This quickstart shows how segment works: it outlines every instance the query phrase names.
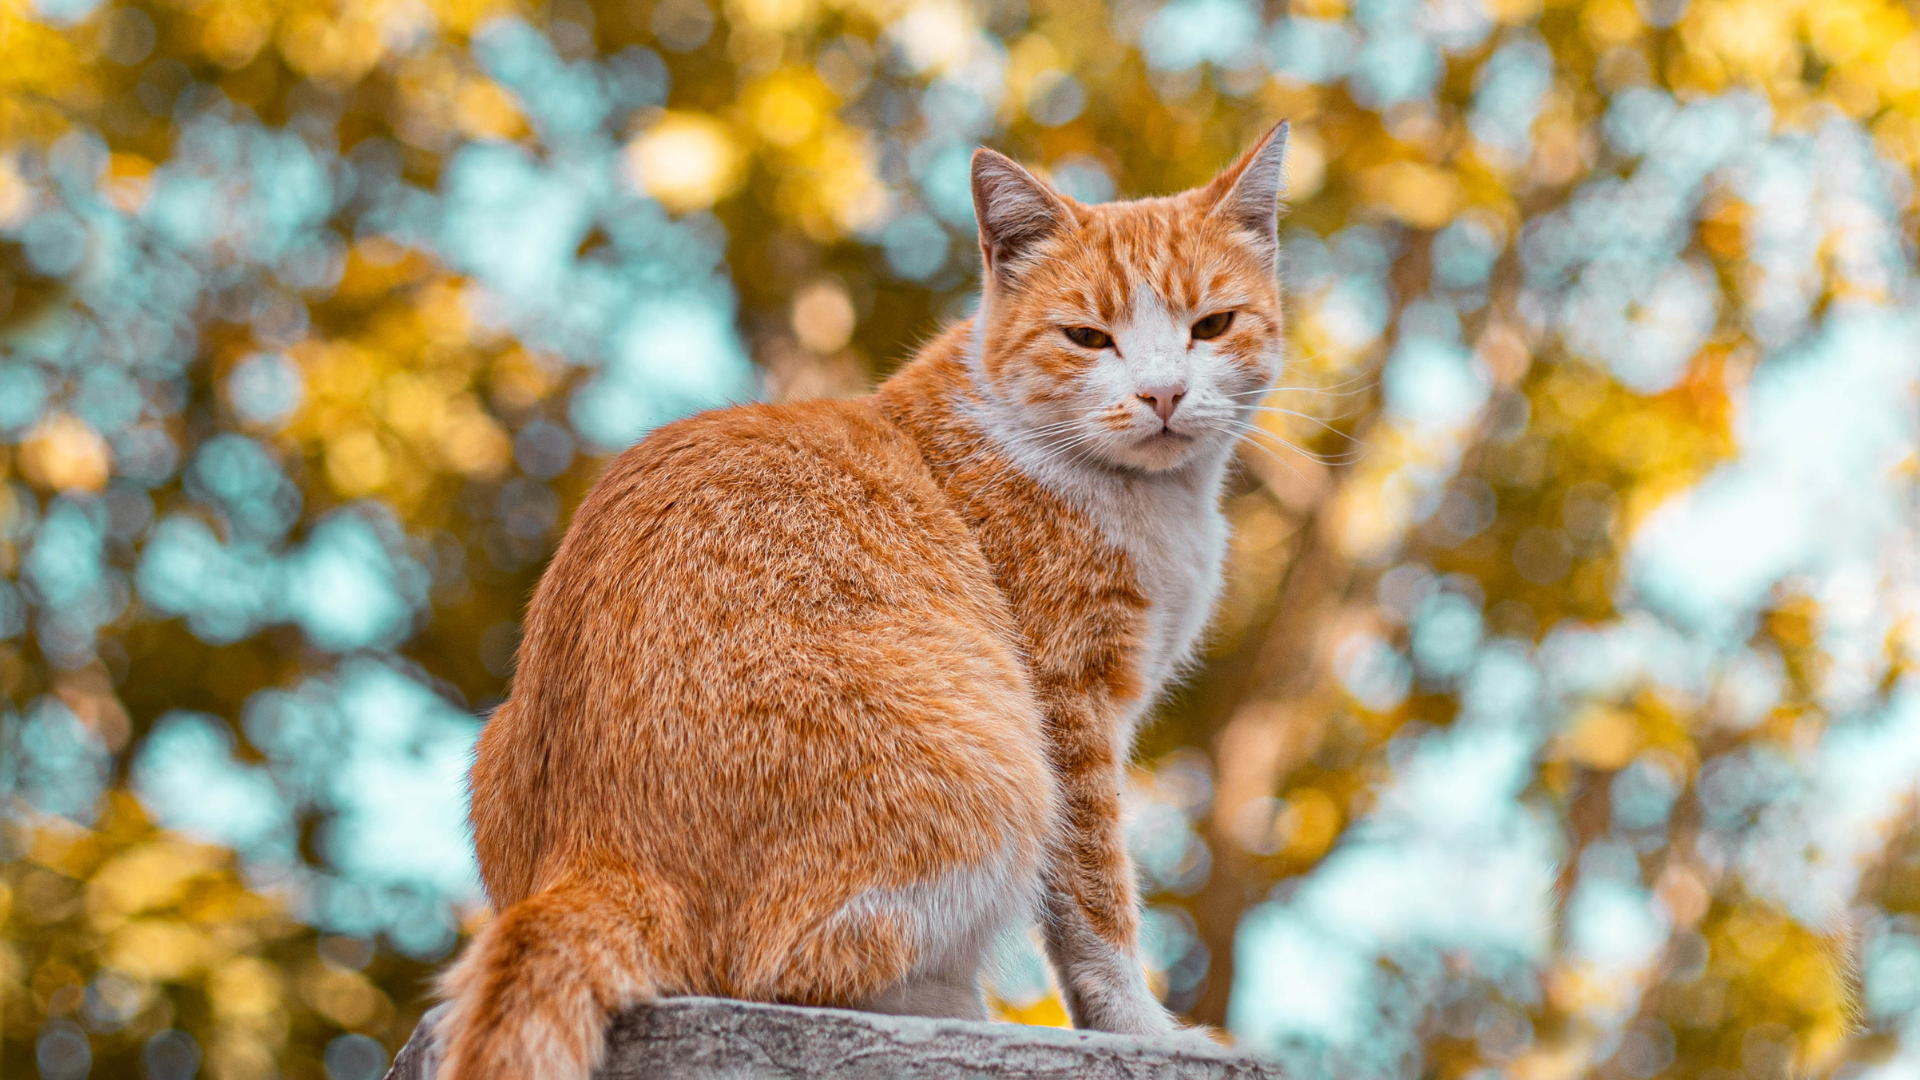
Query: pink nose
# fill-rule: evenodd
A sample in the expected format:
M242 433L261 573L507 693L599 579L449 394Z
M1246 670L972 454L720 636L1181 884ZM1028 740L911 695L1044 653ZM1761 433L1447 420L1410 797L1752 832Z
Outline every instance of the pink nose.
M1138 390L1137 397L1151 406L1164 425L1168 424L1175 410L1186 395L1187 388L1185 384L1144 387Z

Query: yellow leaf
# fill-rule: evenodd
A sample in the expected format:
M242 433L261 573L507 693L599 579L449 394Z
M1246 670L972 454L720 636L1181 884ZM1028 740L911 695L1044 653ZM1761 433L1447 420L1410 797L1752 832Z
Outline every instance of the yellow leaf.
M1359 177L1364 200L1380 206L1395 217L1417 228L1434 229L1446 224L1463 207L1464 193L1458 178L1448 169L1412 161L1399 161L1365 170Z
M334 487L343 495L353 497L370 493L384 486L389 478L389 458L377 435L370 430L358 429L347 433L334 441L327 451L326 460L327 474Z
M994 1018L1007 1022L1050 1027L1069 1028L1073 1025L1058 994L1050 991L1047 995L1028 1005L1021 1006L995 998L990 1001L990 1010Z
M1339 832L1342 816L1333 799L1326 792L1310 787L1287 792L1286 807L1276 819L1274 830L1284 839L1286 855L1305 862L1316 859L1328 849Z
M217 869L221 861L221 850L177 841L159 840L114 857L96 872L87 884L87 909L96 926L106 927L120 924L126 917L145 913L174 903L184 895L193 878Z
M281 1001L281 982L277 971L267 962L257 957L243 956L230 959L211 974L207 986L207 993L215 1011L224 1021L259 1016L279 1008Z
M174 981L200 970L214 959L216 950L205 933L180 921L169 919L152 918L129 921L111 935L106 955L111 965L135 977L152 981Z
M38 424L21 447L21 468L26 477L44 488L67 491L77 490L97 491L105 487L111 467L111 454L107 443L90 425L70 415L57 413Z
M1554 757L1572 760L1598 770L1611 771L1624 767L1640 749L1644 741L1638 722L1631 712L1606 705L1592 705L1577 718L1572 727L1557 739Z
M704 114L680 112L667 114L626 146L627 176L636 187L677 213L707 208L736 189L744 179L745 159L727 126Z
M796 147L818 133L833 104L833 95L810 69L786 69L775 74L748 89L744 97L748 113L761 137L771 144L784 148Z
M461 132L472 138L513 139L525 131L525 122L513 96L490 80L474 79L462 84L454 101L454 119Z
M808 22L816 13L816 0L727 0L727 10L730 20L737 25L772 34L780 34L792 32Z

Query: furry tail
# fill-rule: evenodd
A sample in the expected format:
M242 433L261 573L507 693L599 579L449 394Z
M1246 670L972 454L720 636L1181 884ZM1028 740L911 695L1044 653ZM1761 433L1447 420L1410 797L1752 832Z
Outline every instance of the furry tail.
M648 919L591 885L569 885L544 891L510 906L482 930L442 978L439 989L452 1003L439 1032L443 1053L439 1080L586 1080L604 1055L604 1033L612 1015L659 995L657 968L646 940Z

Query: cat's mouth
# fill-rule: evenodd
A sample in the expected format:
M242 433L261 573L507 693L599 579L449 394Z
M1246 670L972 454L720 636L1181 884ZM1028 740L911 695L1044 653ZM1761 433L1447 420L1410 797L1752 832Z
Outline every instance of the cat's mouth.
M1147 445L1161 445L1182 444L1194 441L1194 436L1175 431L1168 427L1164 427L1158 431L1145 437L1142 442Z

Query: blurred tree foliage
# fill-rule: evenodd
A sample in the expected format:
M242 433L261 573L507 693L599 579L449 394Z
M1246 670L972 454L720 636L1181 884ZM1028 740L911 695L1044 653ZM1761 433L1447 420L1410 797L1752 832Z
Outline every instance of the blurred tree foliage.
M427 976L481 913L461 830L458 779L478 720L505 692L523 599L605 456L672 416L734 400L860 393L970 303L975 267L966 155L991 141L1090 202L1196 184L1277 118L1294 121L1286 247L1296 360L1244 453L1229 590L1204 664L1143 737L1133 838L1151 897L1146 959L1169 1004L1315 1076L1910 1076L1920 1062L1920 856L1916 402L1915 165L1920 159L1920 12L1901 0L1126 0L725 0L0 0L0 678L9 704L0 724L0 1070L25 1076L376 1077L427 1002ZM1036 959L1015 949L992 988L1004 1016L1059 1022Z

